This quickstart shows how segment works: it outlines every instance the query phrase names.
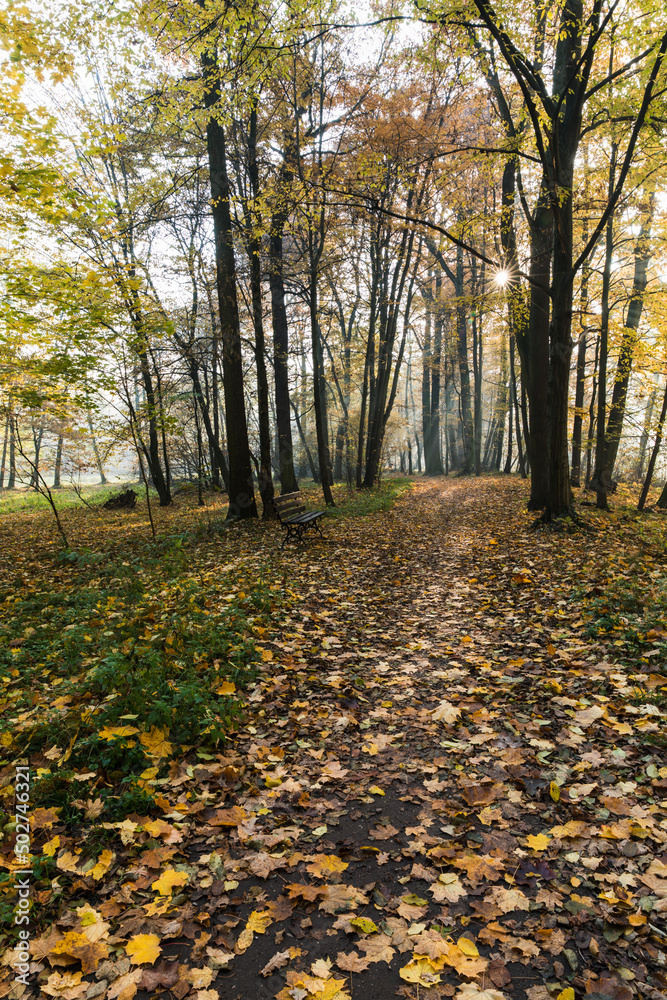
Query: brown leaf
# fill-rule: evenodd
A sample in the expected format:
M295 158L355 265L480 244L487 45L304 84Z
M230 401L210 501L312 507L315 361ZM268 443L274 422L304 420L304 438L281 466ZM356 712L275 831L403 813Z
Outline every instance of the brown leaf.
M344 910L355 909L358 905L365 904L369 902L368 896L353 886L337 885L325 886L322 891L323 899L319 905L319 909L331 914L337 913Z
M232 808L226 809L218 809L211 819L206 820L207 824L213 826L227 826L232 827L237 826L247 818L246 812L239 806L233 806Z
M379 825L369 831L369 837L374 840L387 840L396 836L400 831L389 823Z
M471 883L475 888L484 879L491 881L498 881L502 876L505 866L500 860L490 855L481 856L470 853L452 861L452 865L465 870Z
M367 957L363 958L356 952L347 953L339 952L336 958L336 965L344 971L356 973L362 972L368 969L371 959Z
M140 988L144 990L152 991L160 987L168 989L176 983L179 977L179 970L178 961L169 961L163 958L152 968L147 968L143 970L143 975L140 981Z
M487 970L487 974L495 986L499 988L503 987L511 982L511 976L503 960L499 958L495 958L490 963Z

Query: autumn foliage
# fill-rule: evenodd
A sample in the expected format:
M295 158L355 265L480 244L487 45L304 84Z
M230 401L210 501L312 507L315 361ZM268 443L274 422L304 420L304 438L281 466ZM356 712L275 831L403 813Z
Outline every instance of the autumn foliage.
M337 515L324 520L325 540L279 550L279 527L257 523L214 533L197 509L180 511L192 529L167 581L146 564L142 591L114 612L88 607L78 626L110 632L109 645L160 636L173 688L196 660L203 684L213 683L212 665L178 624L177 589L201 577L197 599L223 627L222 602L228 598L227 642L245 651L237 682L215 675L221 704L234 701L238 712L220 737L182 742L178 708L159 726L147 722L150 704L109 721L86 687L95 669L90 662L37 661L53 644L48 621L25 627L17 644L5 618L5 734L2 906L13 906L13 757L28 756L32 771L32 972L44 997L246 997L251 998L454 997L458 1000L567 1000L586 994L657 999L666 986L663 962L667 895L667 778L664 719L667 678L662 671L667 632L661 617L663 526L658 513L638 524L621 501L612 532L607 515L591 514L584 533L531 532L524 484L508 479L418 481L394 505L360 517L357 498L339 488ZM141 507L110 525L99 563L52 566L40 541L29 551L20 541L45 526L40 514L26 513L6 536L16 556L11 573L26 573L18 598L23 614L48 581L54 607L109 563L121 566L143 552ZM6 996L31 995L12 984L12 933L5 933ZM93 513L71 511L71 531L100 533ZM117 638L133 615L141 615L141 637ZM252 606L253 585L260 581L268 603ZM652 587L650 604L635 586L640 575ZM48 645L30 644L43 623ZM165 533L174 512L159 511Z

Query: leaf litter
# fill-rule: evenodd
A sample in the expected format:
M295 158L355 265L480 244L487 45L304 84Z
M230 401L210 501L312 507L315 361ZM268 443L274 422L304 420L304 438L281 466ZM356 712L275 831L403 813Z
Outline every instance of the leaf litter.
M251 538L289 594L280 621L259 630L261 672L245 692L246 716L217 752L173 744L168 726L145 729L135 718L107 731L105 739L137 742L150 763L142 780L153 795L154 809L106 819L98 772L77 774L82 819L78 826L61 821L58 806L32 811L33 858L52 865L53 884L35 893L43 916L31 942L32 972L43 996L70 998L217 997L293 1000L374 1000L379 997L453 997L457 1000L572 1000L576 997L663 1000L667 982L667 745L664 739L664 633L632 634L589 610L616 576L631 585L636 566L618 553L618 534L593 521L594 535L530 532L523 484L504 479L418 481L393 509L362 518L329 522L326 543L274 553L275 531ZM33 995L13 979L10 945L2 958L7 975L0 996ZM3 840L4 897L11 899L12 834ZM30 763L49 768L47 746ZM3 791L12 795L11 768L5 769ZM83 848L91 837L97 846L93 858ZM656 566L648 544L639 553ZM661 695L638 700L638 689Z

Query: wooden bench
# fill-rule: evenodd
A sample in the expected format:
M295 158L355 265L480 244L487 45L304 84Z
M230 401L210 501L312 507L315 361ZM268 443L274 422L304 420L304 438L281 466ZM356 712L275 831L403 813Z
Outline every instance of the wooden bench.
M305 534L309 529L317 530L321 537L323 536L318 523L319 519L324 516L324 511L308 511L303 502L301 493L299 491L274 497L273 504L281 525L287 532L280 549L292 538L297 542L302 541Z

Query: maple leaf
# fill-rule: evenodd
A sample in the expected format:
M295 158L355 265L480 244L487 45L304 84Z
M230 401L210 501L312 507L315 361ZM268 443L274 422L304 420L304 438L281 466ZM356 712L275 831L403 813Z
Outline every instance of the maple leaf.
M389 823L388 823L374 827L374 828L369 831L369 838L376 840L387 840L396 836L400 831L395 827Z
M432 718L436 721L441 721L449 725L455 722L461 715L461 709L451 703L447 700L442 700L436 709L431 712Z
M260 974L265 977L277 970L285 966L290 961L292 948L284 951L276 953L260 971Z
M189 875L184 872L179 872L172 868L167 868L158 879L151 883L151 888L157 891L160 895L169 896L173 893L173 888L185 885L188 881Z
M57 849L60 845L60 836L56 835L42 846L42 854L46 856L54 856Z
M368 903L368 896L353 886L337 885L325 886L322 890L323 898L319 905L319 909L331 914L355 908L359 905Z
M101 854L96 864L88 873L94 880L98 881L104 877L108 871L115 858L115 853L110 850L104 850Z
M507 1000L506 996L497 990L491 989L481 989L476 983L466 983L461 986L459 990L455 995L454 1000Z
M219 809L211 818L206 821L209 825L216 826L226 826L233 827L238 825L247 819L247 814L244 809L239 806L234 806L228 809Z
M38 807L31 812L31 826L33 830L45 828L49 828L55 824L58 820L58 815L61 811L61 807L51 808L47 808Z
M105 1000L131 1000L136 994L138 987L138 983L142 980L145 970L138 968L121 975L111 983L107 991Z
M483 805L489 805L497 799L504 790L503 784L499 783L491 784L464 784L461 788L461 794L468 804L472 807Z
M371 755L375 755L393 745L393 741L402 737L403 733L395 734L376 734L373 738L367 745L363 745L362 750Z
M348 773L349 769L342 767L339 761L331 761L326 764L321 773L321 778L330 779L328 778L341 779Z
M157 820L150 820L143 824L143 829L149 833L155 838L168 835L177 832L171 823L167 823L165 820L159 819Z
M73 972L75 973L68 972L62 975L56 972L52 973L48 978L46 982L41 984L40 991L48 996L60 998L63 1000L77 1000L87 992L89 985L87 982L81 982L82 976L82 972Z
M359 940L358 947L365 952L365 959L370 963L385 962L390 963L394 954L394 949L392 946L392 938L383 933L375 935Z
M596 721L604 716L604 710L599 706L594 705L586 709L575 712L575 721L579 727L586 728Z
M336 958L336 965L344 971L356 973L362 972L368 969L371 960L367 957L363 958L356 952L347 953L339 952Z
M246 928L256 933L263 934L269 925L273 922L273 918L270 912L266 911L262 911L254 910L249 916L247 921Z
M503 913L507 913L519 910L529 910L529 900L522 891L516 888L503 888L495 885L486 898L492 900L500 909Z
M173 746L166 738L169 733L169 729L161 729L158 727L151 727L148 733L142 733L139 737L139 742L146 748L146 752L148 756L161 758L169 756L173 753Z
M325 878L334 873L340 873L349 867L349 863L342 861L337 855L320 855L313 861L306 866L306 870L318 878Z
M299 883L287 885L288 895L291 898L301 897L309 901L313 901L326 892L326 887L311 886Z
M64 956L81 961L83 974L88 974L95 971L100 961L108 956L108 947L101 942L93 942L84 934L74 931L68 931L53 947L47 957L51 965L60 964L57 960L57 956ZM56 961L52 957L56 955Z
M58 857L56 861L56 867L66 872L79 873L78 864L80 860L80 855L75 855L68 851L63 851Z
M158 936L154 934L139 934L132 937L125 946L126 953L130 958L130 962L135 965L144 964L153 964L161 953L160 940Z
M505 868L500 860L489 855L482 856L473 854L467 854L463 856L452 861L452 865L465 870L472 885L476 887L483 878L489 881L496 881L500 879Z
M410 940L416 954L426 956L431 959L434 964L438 963L440 959L449 954L450 945L437 930L430 930L428 931L423 931L417 936L410 934ZM439 967L442 968L442 962Z
M528 835L525 839L527 846L533 850L541 852L545 850L549 845L551 838L543 833L535 835Z
M435 902L439 902L448 901L455 904L462 896L466 895L466 890L455 873L445 873L439 876L438 881L430 886L430 890L433 896Z
M134 726L124 725L123 726L109 727L106 726L100 729L98 733L98 737L107 741L126 738L140 732L140 730Z
M195 989L206 989L218 974L211 969L207 967L198 969L190 969L187 974L187 979Z
M565 825L552 827L550 831L553 836L561 839L566 838L575 838L583 836L591 836L596 831L583 821L577 820L570 820Z
M219 695L226 695L233 694L236 690L236 686L234 682L225 681L217 688L215 693Z

